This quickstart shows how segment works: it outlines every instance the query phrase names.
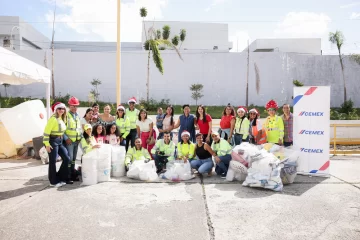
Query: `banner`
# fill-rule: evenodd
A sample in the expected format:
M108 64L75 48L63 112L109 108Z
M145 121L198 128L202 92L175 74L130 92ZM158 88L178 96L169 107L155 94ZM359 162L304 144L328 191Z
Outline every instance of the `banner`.
M294 87L293 112L293 118L294 122L293 131L293 137L294 149L300 150L300 156L298 164L298 173L314 175L329 175L330 160L329 159L330 125L330 86L321 86L317 87Z

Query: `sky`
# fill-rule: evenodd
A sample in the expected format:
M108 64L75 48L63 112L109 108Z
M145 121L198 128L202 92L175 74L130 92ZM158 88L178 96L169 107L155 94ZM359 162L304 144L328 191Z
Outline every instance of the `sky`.
M148 10L147 20L216 22L228 23L229 29L229 41L233 42L233 51L242 51L248 43L260 38L321 38L323 54L337 54L336 46L330 44L328 40L329 32L342 31L346 39L342 49L344 54L360 53L360 1L352 0L303 0L299 1L289 0L255 0L251 1L237 0L121 0L121 41L128 42L141 42L141 19L139 15L139 9L145 6ZM56 0L56 10L55 41L116 41L116 0ZM50 39L52 30L53 13L55 4L55 0L0 0L0 15L11 16L19 16L30 24Z

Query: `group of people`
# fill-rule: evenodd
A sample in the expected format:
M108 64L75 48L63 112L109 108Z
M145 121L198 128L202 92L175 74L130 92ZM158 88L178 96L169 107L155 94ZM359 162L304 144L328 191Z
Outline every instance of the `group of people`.
M117 107L116 116L111 116L111 105L105 105L103 114L99 114L99 105L95 104L87 110L82 119L77 113L77 108L80 104L78 98L72 97L68 100L69 113L64 103L57 102L51 107L54 113L49 120L45 129L43 142L49 154L49 179L51 186L59 187L79 180L79 175L75 167L75 162L79 144L85 154L104 143L125 146L126 150L125 163L127 170L134 161L142 159L154 160L158 173L166 171L166 162L174 160L179 160L190 163L192 168L196 170L198 174L211 174L214 166L217 174L225 179L231 158L231 151L234 145L238 145L245 141L255 144L262 144L267 142L287 146L293 145L292 130L293 118L288 104L283 105L283 115L279 116L275 114L279 107L273 99L266 104L268 115L263 125L260 121L260 112L254 108L248 111L246 107L237 107L236 114L234 109L229 103L224 109L220 123L219 131L213 131L212 119L210 115L206 113L206 108L201 105L197 107L195 116L191 114L190 105L183 105L183 113L175 122L174 117L174 110L173 106L167 106L165 114L160 107L156 119L156 126L159 133L157 137L152 119L148 117L147 111L143 109L139 110L134 107L137 102L135 97L129 98L127 110L122 104ZM56 161L58 154L63 161L58 172L56 172ZM178 128L178 144L173 143L173 130Z

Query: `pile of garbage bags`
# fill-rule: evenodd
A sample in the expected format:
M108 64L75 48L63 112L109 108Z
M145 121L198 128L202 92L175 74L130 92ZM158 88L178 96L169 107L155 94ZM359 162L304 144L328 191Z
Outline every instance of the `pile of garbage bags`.
M226 177L227 181L232 181L235 179L240 181L244 180L243 186L257 187L279 191L283 190L283 185L292 183L295 179L297 170L297 162L299 155L299 153L290 148L286 148L273 144L268 143L260 146L244 142L240 145L236 146L232 151L232 159L230 162L229 169Z
M96 148L86 154L82 158L82 169L81 167L82 175L82 185L93 185L102 182L110 181L111 173L115 177L125 176L125 151L124 147L118 146L114 146L106 144L102 144L100 148Z
M158 176L156 172L156 168L155 163L154 161L150 161L143 159L139 160L136 160L132 162L127 173L127 177L134 179L145 181L154 181L158 179Z

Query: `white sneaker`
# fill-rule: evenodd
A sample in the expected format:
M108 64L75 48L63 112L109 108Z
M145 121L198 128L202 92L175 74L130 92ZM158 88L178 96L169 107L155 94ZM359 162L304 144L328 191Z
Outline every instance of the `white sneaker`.
M53 187L58 188L63 186L60 182L58 183L54 185L55 184L50 184L50 187Z
M67 185L66 184L66 182L60 182L61 186Z

